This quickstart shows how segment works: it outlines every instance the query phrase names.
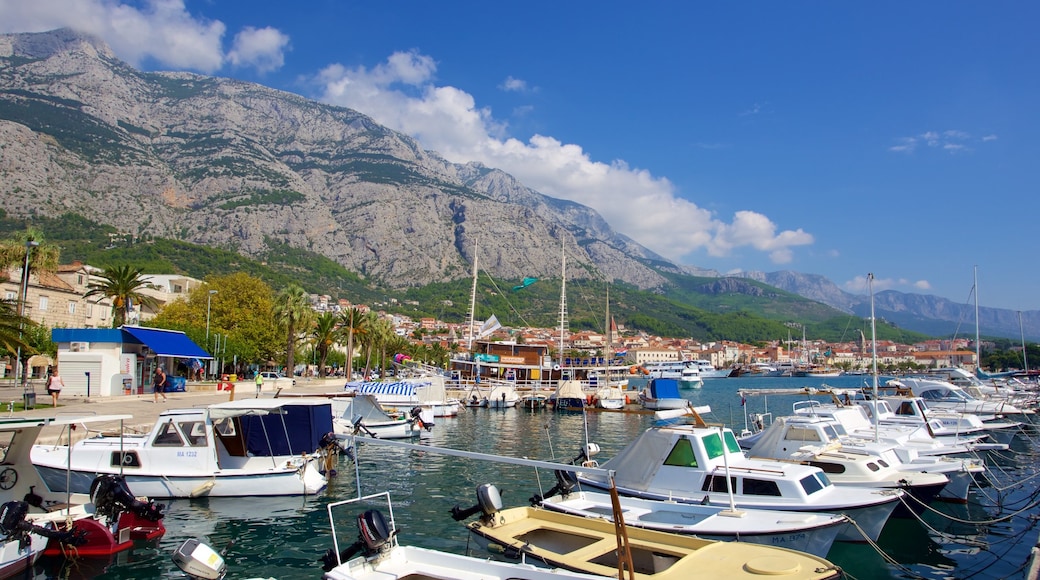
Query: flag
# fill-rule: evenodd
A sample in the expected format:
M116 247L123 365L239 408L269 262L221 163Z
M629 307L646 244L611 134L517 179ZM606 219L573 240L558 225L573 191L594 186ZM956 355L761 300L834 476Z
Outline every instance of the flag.
M478 338L482 338L487 336L502 326L496 317L493 313L482 325L478 333Z
M531 277L525 277L521 284L513 287L513 291L518 291L529 286L534 283L539 279Z

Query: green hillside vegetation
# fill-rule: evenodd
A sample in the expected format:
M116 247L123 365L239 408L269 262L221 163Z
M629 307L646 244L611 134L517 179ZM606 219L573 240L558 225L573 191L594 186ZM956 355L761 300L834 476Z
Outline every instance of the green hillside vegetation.
M42 231L47 241L60 246L62 264L77 260L98 267L132 265L146 273L175 273L205 280L206 276L243 272L262 280L277 290L295 281L310 293L325 294L416 318L432 317L449 322L465 323L468 319L472 280L463 279L395 292L362 278L331 260L316 253L275 243L261 262L227 250L200 246L175 240L121 235L117 230L72 214L23 220L0 215L0 237L11 237L31 224ZM673 286L660 295L620 283L609 288L611 317L628 329L666 337L693 338L703 341L728 340L750 343L801 338L801 325L805 325L807 338L834 341L859 339L859 329L869 338L869 322L752 280L668 275ZM521 280L496 280L482 273L478 283L475 318L482 321L493 314L507 327L555 327L559 325L560 280L541 280L519 291L511 290ZM602 280L569 280L567 287L568 328L573 331L587 330L605 333L607 285ZM878 338L908 343L928 337L879 323Z

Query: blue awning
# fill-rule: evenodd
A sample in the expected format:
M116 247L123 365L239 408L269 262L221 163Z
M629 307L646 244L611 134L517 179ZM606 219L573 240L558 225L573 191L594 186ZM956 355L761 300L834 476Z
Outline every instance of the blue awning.
M122 330L138 342L145 345L159 356L182 358L188 358L209 359L213 358L189 338L184 332L160 329L122 326Z

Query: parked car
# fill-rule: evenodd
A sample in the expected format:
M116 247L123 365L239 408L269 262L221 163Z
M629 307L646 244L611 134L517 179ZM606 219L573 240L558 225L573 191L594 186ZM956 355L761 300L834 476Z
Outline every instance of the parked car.
M264 388L291 388L295 386L296 382L295 378L286 377L276 372L266 371L268 372L260 372L264 379Z

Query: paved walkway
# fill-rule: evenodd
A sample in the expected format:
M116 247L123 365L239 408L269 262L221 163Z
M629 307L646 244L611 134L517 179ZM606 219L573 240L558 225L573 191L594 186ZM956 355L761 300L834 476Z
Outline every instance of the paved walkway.
M157 405L149 388L145 394L139 394L98 397L73 396L62 394L59 398L57 409L51 406L51 399L45 390L37 390L35 409L12 412L10 403L15 402L22 403L22 389L9 386L0 387L0 418L41 417L51 417L75 415L107 415L128 414L134 417L123 422L126 429L136 431L149 431L162 411L169 409L199 407L230 400L230 393L226 391L217 391L215 382L189 382L185 392L168 393L166 402L160 397ZM296 386L282 392L289 393L323 394L342 391L346 381L342 378L328 379L308 378L298 379ZM236 399L255 397L255 384L251 381L237 382L234 394ZM41 435L40 442L52 440L60 430L47 427ZM261 396L274 397L274 390L268 387L264 389Z

